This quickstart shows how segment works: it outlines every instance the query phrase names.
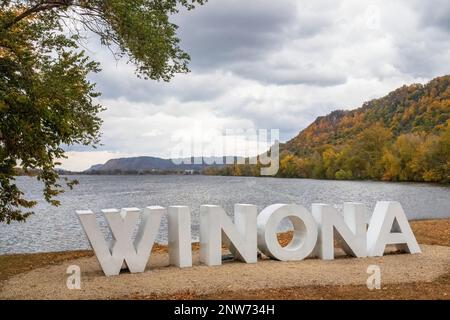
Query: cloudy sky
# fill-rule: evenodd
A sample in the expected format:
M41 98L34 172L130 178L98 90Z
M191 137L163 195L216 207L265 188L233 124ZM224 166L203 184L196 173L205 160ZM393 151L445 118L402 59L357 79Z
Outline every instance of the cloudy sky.
M63 167L72 170L83 170L94 164L113 158L141 155L151 155L169 158L174 155L173 146L187 137L202 138L205 144L216 144L218 136L223 135L226 130L279 129L282 142L290 139L317 117L336 109L352 109L371 99L383 96L403 84L424 83L437 76L450 74L450 4L448 0L346 1L326 0L321 1L279 0L210 0L207 4L192 11L181 13L172 19L178 26L183 49L191 54L190 74L177 76L169 83L138 80L134 74L134 68L123 61L116 62L106 48L100 47L94 38L89 45L91 56L102 64L103 71L93 78L102 94L100 101L108 110L101 114L104 120L102 146L96 149L75 147L67 148L69 159L63 161Z

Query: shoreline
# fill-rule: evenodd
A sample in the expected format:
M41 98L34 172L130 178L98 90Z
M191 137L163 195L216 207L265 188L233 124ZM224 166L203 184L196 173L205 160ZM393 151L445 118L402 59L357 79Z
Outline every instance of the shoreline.
M150 173L146 174L128 173L110 174L112 173L98 174L79 172L72 172L70 173L59 174L60 177L64 177L91 176L153 176L173 176L202 177L225 177L248 178L262 178L275 179L298 180L328 181L343 182L365 182L403 184L419 184L440 186L444 186L450 187L450 182L417 181L411 180L386 180L364 179L333 179L319 178L297 177L268 176L254 175L256 176L248 175L221 175L197 173L193 174L175 173ZM16 175L16 177L24 177L35 178L35 175L24 174L22 175Z
M112 299L450 299L450 263L446 271L432 279L425 281L413 281L409 283L390 283L382 286L382 290L369 291L365 285L345 284L332 285L328 284L307 285L298 287L280 286L270 286L260 289L234 288L230 290L223 289L215 292L204 292L173 288L167 294L163 292L148 294L144 292L128 293L124 291L123 295L108 297ZM22 254L14 254L0 255L0 294L8 281L25 276L40 268L55 268L76 260L82 261L95 259L92 251L88 250L72 251L46 253ZM411 221L411 226L419 243L431 248L442 246L450 247L450 218L445 219ZM155 244L152 251L155 257L166 256L167 246ZM289 242L291 234L287 233L279 234L280 243L285 244ZM193 252L198 252L198 243L193 243ZM350 259L335 259L341 263L348 261ZM96 277L102 280L101 271ZM270 263L262 267L270 267ZM127 273L126 276L136 276ZM301 263L297 266L301 269ZM233 263L235 268L237 263Z

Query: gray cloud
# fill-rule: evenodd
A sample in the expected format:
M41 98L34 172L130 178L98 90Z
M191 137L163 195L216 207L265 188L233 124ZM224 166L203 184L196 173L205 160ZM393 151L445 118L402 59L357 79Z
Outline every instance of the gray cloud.
M103 95L99 101L109 109L103 113L103 146L98 149L102 152L92 156L92 163L109 156L141 154L170 157L170 146L174 144L173 137L195 135L198 130L221 132L228 128L279 128L282 140L290 139L317 117L333 110L354 108L371 99L382 96L401 85L426 81L437 76L450 73L450 2L443 0L432 1L408 0L381 2L354 0L339 1L329 0L314 1L232 0L210 0L206 5L189 12L183 12L172 19L180 26L179 32L182 47L192 56L191 74L177 76L169 83L139 80L135 76L133 66L114 61L108 50L99 46L95 39L89 44L93 58L102 63L103 72L93 77ZM74 146L73 151L87 151Z
M229 63L233 63L237 60L247 60L258 59L264 56L267 50L273 50L282 44L285 39L284 29L295 23L296 15L296 1L290 0L280 2L252 0L241 1L237 0L229 0L225 1L211 1L206 5L186 14L175 17L174 22L180 26L180 36L182 40L182 45L191 55L193 68L209 69Z
M271 54L280 50L292 41L314 37L324 30L331 27L333 22L333 11L331 7L322 4L314 8L309 7L299 8L298 1L269 1L251 0L243 1L232 0L224 2L213 1L189 14L177 16L174 20L180 27L180 35L183 47L192 55L192 69L203 71L224 68L244 77L262 82L283 84L306 83L328 86L344 82L346 78L342 75L332 76L328 74L322 74L317 70L312 70L306 66L295 68L267 61ZM302 57L298 56L296 60L300 61Z
M122 98L136 102L146 102L154 104L161 104L170 99L175 98L180 102L206 101L211 100L223 93L225 84L211 84L209 78L201 75L195 76L191 74L188 76L179 75L169 83L163 82L154 82L136 78L132 70L127 70L122 78L115 76L116 72L114 68L92 77L92 80L98 84L97 89L104 94L102 95L109 99L118 99Z
M421 27L426 28L437 28L447 33L450 33L450 21L449 17L450 13L450 2L446 0L442 0L426 1L414 0L413 4L416 10L420 12L420 20L419 20Z

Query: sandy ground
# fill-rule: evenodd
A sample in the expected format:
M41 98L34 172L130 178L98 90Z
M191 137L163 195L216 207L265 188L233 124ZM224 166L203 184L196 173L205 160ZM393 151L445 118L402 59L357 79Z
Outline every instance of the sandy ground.
M131 274L127 273L114 277L104 277L95 257L77 259L58 265L35 269L29 272L17 275L2 283L0 299L115 299L131 296L148 296L188 291L193 294L212 294L216 292L245 290L256 290L274 288L302 287L316 285L358 285L365 284L367 277L367 267L372 264L380 265L383 284L419 282L430 282L446 272L450 264L450 247L421 245L423 253L418 255L398 254L391 254L383 257L358 259L346 257L341 257L333 261L324 261L316 259L309 259L297 262L281 262L263 259L256 264L246 264L238 262L227 262L219 267L209 267L198 264L198 252L194 252L194 267L183 269L168 266L168 256L164 253L153 254L147 272L140 274ZM82 290L68 290L66 286L66 268L74 264L80 266L82 273Z

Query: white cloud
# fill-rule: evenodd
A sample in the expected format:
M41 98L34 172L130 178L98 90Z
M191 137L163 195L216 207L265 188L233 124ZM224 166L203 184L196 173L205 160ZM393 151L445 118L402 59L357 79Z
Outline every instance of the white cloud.
M103 72L93 77L103 95L100 102L109 109L101 115L104 120L101 153L70 154L74 167L77 162L89 165L119 154L138 155L170 156L174 135L195 135L197 128L203 128L203 132L219 133L231 128L254 129L260 128L279 129L282 140L289 139L317 117L338 108L345 109L358 107L364 102L384 95L404 84L427 81L434 77L450 73L450 22L450 5L448 1L431 2L403 0L388 2L350 0L342 1L327 0L303 2L291 0L276 2L269 0L228 1L211 1L204 6L173 18L180 27L181 45L192 55L191 74L176 76L171 83L146 81L135 78L133 66L114 61L107 49L96 46L92 57L102 62ZM71 151L86 151L75 148Z
M135 154L131 154L115 152L103 151L80 152L74 151L66 152L67 159L58 159L58 161L62 163L60 167L66 170L77 171L81 171L85 170L89 168L95 164L102 164L111 159L117 158L128 157L132 157L137 155Z

